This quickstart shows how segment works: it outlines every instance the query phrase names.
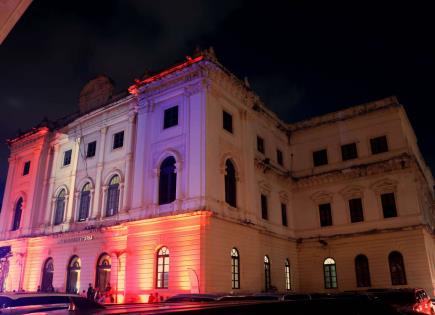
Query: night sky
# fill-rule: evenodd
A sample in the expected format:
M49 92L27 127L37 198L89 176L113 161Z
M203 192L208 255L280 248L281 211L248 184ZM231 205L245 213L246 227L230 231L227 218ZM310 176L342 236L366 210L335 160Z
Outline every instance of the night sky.
M35 0L0 47L0 192L6 179L8 150L5 139L16 136L18 129L25 130L38 124L45 116L53 120L78 110L78 93L88 80L99 74L108 74L115 82L117 90L124 90L147 70L160 70L182 60L193 52L197 46L204 48L213 46L220 62L240 78L247 76L253 88L268 106L287 122L292 122L396 94L405 107L416 132L423 155L431 168L435 170L435 127L432 92L435 88L435 20L430 7L392 6L359 6L351 0L347 6L319 6L301 1L207 1L203 0L143 1L126 0L112 1L65 1Z

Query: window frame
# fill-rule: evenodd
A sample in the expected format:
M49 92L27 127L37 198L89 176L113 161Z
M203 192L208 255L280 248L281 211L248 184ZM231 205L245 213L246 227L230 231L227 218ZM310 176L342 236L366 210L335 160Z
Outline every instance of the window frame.
M108 270L109 278L108 283L110 283L110 278L112 271L112 262L111 258L109 254L105 252L104 252L99 255L96 266L95 282L94 287L96 290L97 288L101 289L101 288L105 289L107 287L101 285L102 280L100 271L110 269ZM103 263L107 260L108 264Z
M113 133L112 140L112 150L118 150L124 147L125 134L124 130L123 130ZM117 137L121 137L122 135L122 141L118 139L117 138ZM119 142L122 142L120 145Z
M285 287L286 291L290 291L292 290L291 281L291 271L290 262L288 258L286 258L285 263L284 269L285 281Z
M97 142L95 139L94 141L92 141L87 144L86 155L86 159L92 158L96 156L96 152ZM93 152L92 149L90 152L90 149L92 144L93 148ZM91 151L91 153L94 152L93 153L91 156L90 153Z
M335 260L331 257L327 257L323 262L324 283L324 288L327 289L336 289L338 288L337 265ZM334 274L333 276L332 274L332 270ZM336 281L331 281L334 280Z
M232 134L234 134L233 115L229 112L224 109L222 111L222 128L226 131Z
M271 288L272 284L271 279L271 264L270 259L268 255L265 255L263 258L264 279L264 287L266 292L267 292L272 289Z
M319 167L330 164L329 163L328 155L328 151L327 148L322 148L324 149L317 150L312 152L312 157L313 167ZM325 152L325 156L323 156L327 159L324 161L319 161L317 157L316 156L321 153L322 153ZM320 163L322 164L319 164Z
M65 220L65 213L67 202L67 191L65 188L61 188L57 194L55 199L54 210L53 225L56 226L61 225ZM59 205L62 201L63 205L61 210ZM57 221L59 217L60 221ZM64 194L61 196L62 192ZM59 214L61 213L62 215Z
M234 208L237 208L237 171L233 161L232 160L228 158L225 162L224 186L225 202L229 205ZM229 164L230 164L232 168L229 173L228 167L229 169Z
M353 160L358 158L358 151L357 144L356 142L352 142L350 143L346 143L348 144L341 145L341 157L343 162ZM355 149L354 154L356 155L352 156L344 156L346 155L344 149L345 148L346 148L350 146L354 146ZM349 152L348 150L347 153Z
M372 155L375 155L384 153L389 152L390 148L389 147L389 143L387 135L379 135L381 136L377 136L369 138L369 142L370 152ZM385 148L378 149L374 150L375 146L374 141L380 139L385 139Z
M260 199L260 203L261 217L263 220L269 220L268 201L268 195L264 193L261 193Z
M232 289L240 289L240 254L237 248L233 247L231 251L231 261L232 285Z
M347 207L348 205L350 223L355 223L364 222L365 218L364 217L364 206L362 197L353 197L348 199L347 200ZM354 212L351 205L352 205L354 200L360 200L360 202L361 210L360 208L361 213L360 220L354 220L354 218L357 219L359 218L353 216ZM358 210L357 208L356 210Z
M387 191L383 192L380 192L379 195L382 213L382 218L385 219L394 218L399 216L398 210L396 197L396 193L393 191ZM386 210L384 207L383 196L387 196L385 195L393 195L393 198L392 198L394 206L394 214L396 215L390 215L386 216Z
M119 213L120 203L120 190L121 178L119 174L115 174L110 177L110 179L107 187L106 206L105 213L105 217L112 217ZM116 177L117 179L118 177L118 182L116 183L112 183ZM111 205L114 205L114 207L110 209Z
M29 160L25 162L24 161L23 168L22 176L26 176L27 175L30 173L31 161Z
M40 289L41 287L41 292L50 292L55 289L53 287L54 266L54 259L51 257L49 257L45 259L42 270L41 280ZM51 268L48 267L51 266Z
M278 165L282 166L283 168L284 166L284 160L283 153L280 149L276 149L276 156Z
M11 231L16 231L20 229L21 228L21 224L23 211L23 205L24 201L23 197L19 197L15 203L14 207L13 216L12 220L13 218L12 224Z
M319 217L319 223L321 228L327 227L329 226L333 226L333 219L332 210L332 206L331 202L322 202L324 203L320 203L317 205ZM329 224L322 224L322 211L321 207L325 206L328 205L329 205Z
M367 256L363 254L360 254L355 257L354 262L355 270L356 282L356 286L359 288L367 287L371 287L371 278L369 265L369 261ZM363 264L366 263L366 265L360 265Z
M395 286L398 285L407 285L408 283L406 273L405 262L402 253L396 250L389 252L388 258L388 262L390 274L391 284ZM401 267L402 268L401 273L402 271L401 279L399 280L397 279L398 273L394 274L395 272L392 268L392 255L397 255L395 254L399 255L396 257L399 258Z
M166 130L179 125L180 119L180 106L178 105L174 105L169 107L168 107L163 110L163 130ZM174 113L176 108L176 118L172 117L173 115L174 117L173 111Z
M158 195L158 206L170 204L176 200L177 196L177 182L179 174L177 172L177 161L174 155L169 155L161 162L159 166ZM173 170L170 173L170 167Z
M69 167L67 166L71 165L72 159L72 149L67 149L69 150L65 150L63 156L62 167ZM66 156L69 155L69 157ZM69 163L66 163L67 162Z
M264 138L260 137L262 136L257 135L256 138L256 146L257 152L261 153L261 154L265 155L266 150L265 147L265 143Z
M168 247L166 246L162 246L157 250L156 255L156 271L155 288L158 289L168 289L169 287L169 282L170 260L170 252ZM158 271L160 266L162 266L162 271ZM162 261L162 263L159 262ZM167 267L167 269L164 268Z
M80 222L86 221L89 217L91 206L91 185L89 181L82 186L79 197L79 204L77 217L77 221ZM82 211L84 211L84 202L87 202L87 208L85 212L86 214L83 218L82 215ZM86 198L87 200L84 199Z
M281 218L282 226L288 227L288 218L287 207L287 203L282 202L280 203L281 211Z

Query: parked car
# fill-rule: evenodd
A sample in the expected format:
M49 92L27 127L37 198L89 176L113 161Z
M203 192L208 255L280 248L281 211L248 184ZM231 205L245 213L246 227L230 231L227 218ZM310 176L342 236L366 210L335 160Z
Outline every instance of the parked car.
M77 295L71 294L43 293L2 293L0 296L0 314L25 314L37 312L50 312L60 310L70 311L77 310L95 310L104 309L104 306Z
M430 298L427 294L424 289L418 288L405 288L403 289L373 289L367 291L380 301L392 305L400 311L405 312L417 312L421 314L435 315L435 311L433 307L432 302Z
M219 295L207 294L178 294L168 298L163 302L168 303L189 302L208 302L217 301L219 297Z

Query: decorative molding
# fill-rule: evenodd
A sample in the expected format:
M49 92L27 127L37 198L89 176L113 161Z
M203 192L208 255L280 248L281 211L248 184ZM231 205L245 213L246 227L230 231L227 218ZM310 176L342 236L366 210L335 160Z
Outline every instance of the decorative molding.
M370 185L371 189L378 193L391 192L395 192L397 188L398 182L395 180L393 180L388 178L384 178L375 182Z
M260 191L266 194L270 194L272 190L272 186L265 180L260 180L258 183L258 184Z
M363 195L364 187L357 185L350 185L352 186L347 186L341 190L340 189L339 194L343 196L344 199L349 199L362 197Z
M333 200L333 193L326 191L318 191L316 192L310 196L310 199L314 201L314 203L318 204L327 203L331 203Z
M295 188L304 188L336 182L342 180L346 180L369 176L389 173L394 171L408 169L412 167L416 163L413 157L412 157L407 153L382 161L352 166L348 168L326 172L320 174L301 177L293 177L295 184Z

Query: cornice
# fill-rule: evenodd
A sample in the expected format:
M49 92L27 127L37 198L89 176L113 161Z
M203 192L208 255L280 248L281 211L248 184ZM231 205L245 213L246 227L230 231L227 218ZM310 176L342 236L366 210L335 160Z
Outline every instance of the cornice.
M302 177L293 177L295 184L295 188L305 188L336 182L342 180L348 180L368 176L388 173L394 171L408 169L416 164L415 158L407 153L402 154L391 158L387 160L364 164L356 165L345 169L335 170L315 175L311 175Z
M315 127L327 124L345 120L380 110L390 108L399 107L401 106L395 96L391 96L393 97L389 97L375 101L355 106L342 110L311 118L298 122L287 124L287 128L292 132Z

